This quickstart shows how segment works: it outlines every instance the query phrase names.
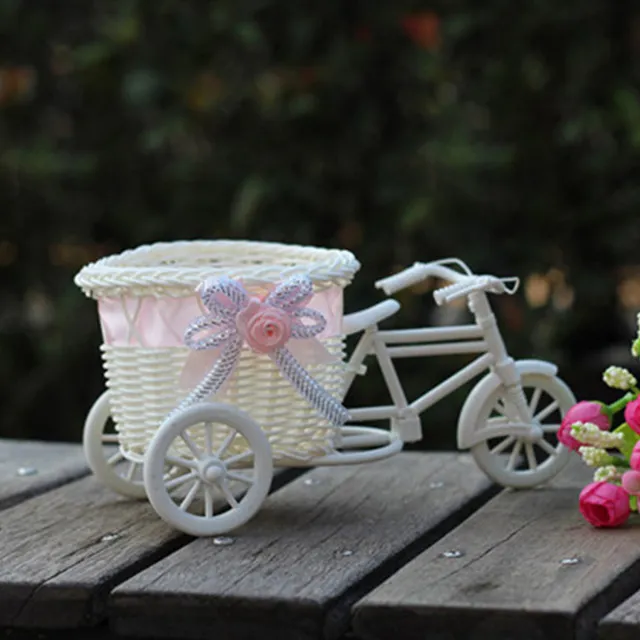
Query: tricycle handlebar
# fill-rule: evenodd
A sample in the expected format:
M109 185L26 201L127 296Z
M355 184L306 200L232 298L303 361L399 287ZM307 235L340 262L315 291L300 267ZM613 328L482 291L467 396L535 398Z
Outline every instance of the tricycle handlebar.
M428 275L425 271L426 264L416 263L414 265L398 273L379 280L374 283L376 287L383 290L387 295L391 295L401 290L412 286L424 280Z
M474 276L465 263L455 258L425 263L417 262L410 267L398 273L383 279L376 281L375 286L384 291L388 296L401 290L415 285L431 276L444 279L453 282L467 281L469 276ZM452 269L446 264L454 264L463 269L464 273Z
M449 302L477 291L514 294L519 285L519 278L500 278L488 275L477 275L472 273L465 263L457 259L448 259L429 263L416 262L410 267L396 274L377 281L374 286L383 290L388 295L417 284L429 277L435 277L447 280L454 283L434 291L434 300L439 305ZM450 268L446 264L454 264L463 269L463 273Z

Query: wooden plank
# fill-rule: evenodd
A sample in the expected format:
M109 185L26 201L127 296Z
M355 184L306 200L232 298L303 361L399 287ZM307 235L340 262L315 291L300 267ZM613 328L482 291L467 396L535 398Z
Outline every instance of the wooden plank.
M161 521L146 502L126 501L99 485L93 476L33 498L3 512L0 530L0 547L2 554L0 565L0 627L26 627L63 628L94 624L102 617L106 595L111 586L133 574L136 570L187 541L187 537L176 533Z
M0 509L5 509L20 502L88 474L89 472L85 462L81 446L74 444L11 440L4 439L0 441Z
M601 622L599 628L599 638L602 640L638 640L640 637L640 591L638 591L606 616Z
M466 521L383 583L354 607L354 629L358 637L379 640L390 638L444 640L496 638L517 638L521 640L584 640L595 637L596 621L640 586L640 549L637 526L606 531L594 529L583 520L577 508L578 491L590 480L591 472L576 458L565 474L550 487L534 491L502 492Z
M123 499L101 485L91 476L22 503L3 512L0 530L0 627L64 629L95 625L105 618L106 599L112 587L192 539L163 523L148 503ZM277 489L300 472L296 470L276 473L271 490Z
M350 605L363 593L470 513L495 492L467 455L448 453L402 453L385 461L349 467L319 468L270 497L257 517L245 526L228 546L215 546L210 539L198 539L130 579L113 591L109 611L110 622L117 632L124 634L182 638L218 637L233 640L260 637L297 640L340 637L349 625Z

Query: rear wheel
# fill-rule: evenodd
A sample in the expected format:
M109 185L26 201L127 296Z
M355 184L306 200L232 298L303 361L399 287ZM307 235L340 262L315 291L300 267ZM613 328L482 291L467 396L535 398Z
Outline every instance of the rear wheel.
M146 497L142 474L142 463L127 460L119 448L119 437L112 423L109 399L109 391L105 391L93 405L86 419L83 434L83 446L86 460L90 468L99 481L104 485L123 496L138 499L142 499Z

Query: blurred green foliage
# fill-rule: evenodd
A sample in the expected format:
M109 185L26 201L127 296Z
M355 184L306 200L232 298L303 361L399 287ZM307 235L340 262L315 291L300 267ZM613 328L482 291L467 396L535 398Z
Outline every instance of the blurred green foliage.
M72 276L87 260L155 240L225 237L345 247L354 251L364 266L347 293L348 311L379 300L372 281L414 261L459 255L478 271L534 277L517 296L495 300L508 344L516 355L554 359L579 396L599 387L600 358L612 345L629 343L640 298L634 281L640 239L638 162L640 158L640 7L629 0L533 0L524 4L495 0L294 3L283 0L64 2L0 1L0 436L78 440L85 412L102 388L96 308L72 284ZM435 425L424 446L451 446L458 397L426 415L425 425ZM403 362L410 395L424 391L457 362ZM429 296L405 295L396 326L413 326L433 320ZM356 395L359 402L375 401L382 388L372 379Z

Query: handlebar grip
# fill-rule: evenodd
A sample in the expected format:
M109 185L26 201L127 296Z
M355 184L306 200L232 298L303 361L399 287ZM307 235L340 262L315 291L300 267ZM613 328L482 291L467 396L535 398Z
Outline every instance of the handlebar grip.
M440 306L444 303L447 303L458 297L465 295L476 286L476 282L466 282L454 283L454 284L446 286L434 291L433 296L436 304Z
M387 295L391 295L396 292L402 289L407 288L422 281L425 277L423 264L415 263L414 265L398 273L375 282L376 288L382 289Z

